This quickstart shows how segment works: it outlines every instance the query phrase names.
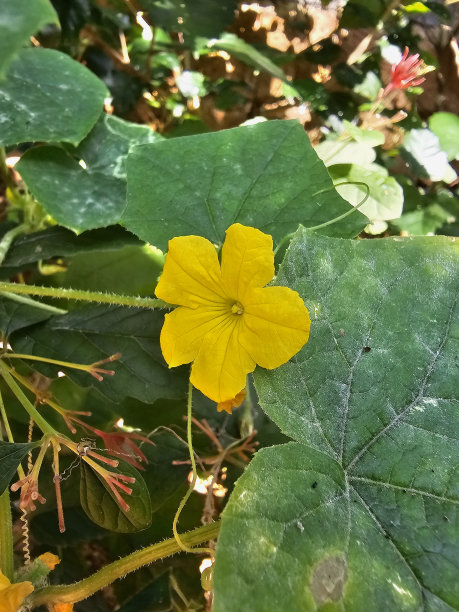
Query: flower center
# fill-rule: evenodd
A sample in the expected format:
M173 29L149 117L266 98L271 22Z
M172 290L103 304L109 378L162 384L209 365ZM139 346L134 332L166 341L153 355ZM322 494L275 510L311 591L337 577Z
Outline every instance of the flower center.
M240 302L236 302L232 305L231 309L232 313L238 315L242 315L244 312L244 308Z

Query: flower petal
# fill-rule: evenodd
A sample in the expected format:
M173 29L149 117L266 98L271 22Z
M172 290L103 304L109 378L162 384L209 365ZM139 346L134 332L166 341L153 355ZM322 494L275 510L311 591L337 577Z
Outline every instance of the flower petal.
M268 369L273 369L285 363L302 348L309 338L310 318L307 309L298 293L286 287L268 287L261 289L254 289L248 294L244 303L243 326L240 336L240 341L242 345L257 364Z
M242 322L238 315L233 315L212 333L208 333L204 339L198 354L192 366L190 379L191 383L210 399L218 403L233 399L246 385L246 375L254 370L255 362L240 343L239 338Z
M194 307L207 302L214 303L222 303L227 297L222 287L220 265L215 247L207 239L197 236L184 236L174 238L169 241L169 247L163 272L155 291L157 297L169 303L183 306Z
M274 258L272 237L257 229L236 223L229 227L226 233L226 239L222 249L222 280L227 294L232 298L242 302L248 290L257 287L264 287L274 277Z
M12 584L0 572L2 580L0 582L0 612L16 612L26 598L35 589L30 581L26 581Z
M160 341L161 348L164 358L170 367L174 367L191 362L196 358L204 338L207 333L215 331L219 326L223 325L228 317L233 316L227 306L223 307L201 306L197 308L180 307L165 316L165 321L161 332Z

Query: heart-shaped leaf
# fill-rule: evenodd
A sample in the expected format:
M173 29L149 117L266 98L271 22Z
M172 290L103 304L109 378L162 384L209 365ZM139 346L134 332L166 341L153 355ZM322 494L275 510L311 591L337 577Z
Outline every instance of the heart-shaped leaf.
M77 144L84 138L95 123L102 111L104 100L109 94L104 84L86 68L63 53L54 50L41 48L23 49L10 66L6 80L0 84L0 142L3 146L32 141L63 142Z
M3 3L1 8L2 12L0 26L0 78L3 78L7 69L14 57L36 32L42 27L48 24L58 24L59 22L56 14L49 0L15 0L15 2L7 2Z
M145 529L151 524L151 507L150 496L146 484L139 472L126 462L121 460L116 472L135 478L135 483L124 483L132 489L132 493L128 495L120 491L121 495L129 507L129 511L121 508L103 477L96 472L82 460L81 464L80 498L83 509L92 521L98 525L112 531L123 533L130 533Z
M148 127L138 125L104 114L92 131L78 147L64 149L54 146L45 146L33 148L22 157L17 167L29 189L49 214L61 224L79 233L83 231L117 223L125 207L126 201L126 183L125 160L130 147L137 144L153 142L162 138Z
M294 240L280 271L279 283L296 289L305 300L311 313L311 339L294 359L275 371L257 370L255 377L260 403L269 415L295 442L260 451L237 484L224 512L214 577L214 612L282 610L409 611L450 611L459 609L457 562L459 555L459 532L457 524L459 497L459 417L457 387L459 255L455 241L444 237L350 241L318 237L301 229Z
M167 241L175 236L193 234L201 235L216 243L222 243L227 227L236 222L255 227L272 235L277 243L287 234L296 230L299 224L314 226L330 220L350 210L349 205L335 191L327 171L315 153L301 125L295 121L272 121L218 132L174 139L132 148L127 161L128 187L128 201L122 222L128 229L143 239L163 249L167 248ZM358 210L351 215L321 230L329 235L353 237L369 222Z

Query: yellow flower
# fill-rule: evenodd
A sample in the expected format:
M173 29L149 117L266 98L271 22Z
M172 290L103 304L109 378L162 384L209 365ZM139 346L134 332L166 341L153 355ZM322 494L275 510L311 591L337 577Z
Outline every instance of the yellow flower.
M192 362L190 382L209 398L218 403L230 401L245 387L247 374L255 369L256 365L269 369L275 368L288 361L308 341L310 324L309 314L298 293L286 287L264 287L274 277L274 257L271 237L254 228L234 224L227 230L220 265L215 247L206 239L196 236L177 237L170 241L164 269L156 290L157 297L178 306L173 312L166 315L160 339L163 355L170 368Z
M32 583L28 581L16 583L12 584L6 576L0 571L0 612L16 612L26 598L34 589Z

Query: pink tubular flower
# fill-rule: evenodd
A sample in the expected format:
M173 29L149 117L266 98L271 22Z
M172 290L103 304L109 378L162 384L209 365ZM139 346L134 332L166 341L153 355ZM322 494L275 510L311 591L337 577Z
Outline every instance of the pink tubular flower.
M423 75L432 70L434 67L426 66L423 60L419 59L419 54L409 55L409 50L406 46L403 55L399 63L392 66L390 81L384 90L383 95L386 95L393 90L398 89L405 89L419 85L425 81Z
M154 444L151 440L145 436L134 432L125 432L121 431L109 432L104 432L94 428L90 429L102 439L106 448L109 453L118 456L136 468L142 470L145 468L138 462L148 462L146 457L134 441L137 440Z

